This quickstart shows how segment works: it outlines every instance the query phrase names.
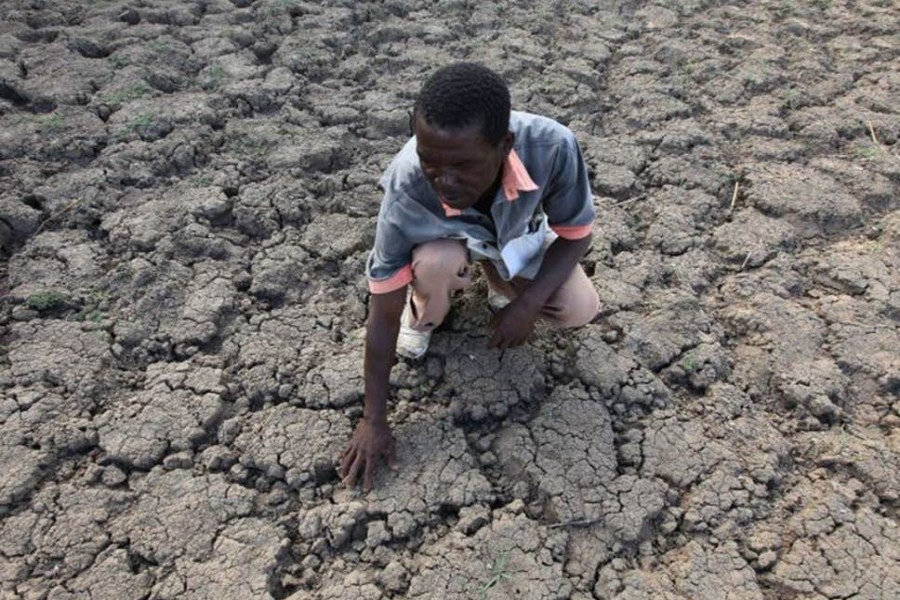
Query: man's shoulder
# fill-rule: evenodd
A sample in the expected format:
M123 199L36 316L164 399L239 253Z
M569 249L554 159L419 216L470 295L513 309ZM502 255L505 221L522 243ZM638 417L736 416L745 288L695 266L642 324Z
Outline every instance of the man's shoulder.
M399 222L408 222L427 217L427 213L436 211L439 206L439 201L424 176L420 166L416 149L415 138L411 138L394 157L380 178L379 184L384 194L379 218Z
M540 185L554 178L561 165L570 163L580 152L575 136L569 128L548 117L514 110L511 116L510 128L515 134L514 149L533 180Z
M510 117L510 130L516 135L516 146L557 146L561 144L571 144L574 140L574 135L567 127L552 118L522 111L512 111Z
M380 178L379 184L388 195L400 197L407 195L415 195L422 192L427 183L422 174L416 150L416 140L412 136L394 157Z

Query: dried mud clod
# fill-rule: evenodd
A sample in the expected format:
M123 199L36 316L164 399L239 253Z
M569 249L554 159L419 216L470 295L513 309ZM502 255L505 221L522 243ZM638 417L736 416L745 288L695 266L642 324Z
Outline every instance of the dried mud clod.
M675 600L886 599L900 596L898 432L900 421L900 81L897 75L900 15L891 2L596 3L324 2L266 0L43 2L8 0L0 17L0 597L38 600L124 599L659 598ZM392 373L392 413L400 470L380 473L370 494L342 489L333 466L360 413L367 292L363 270L379 207L378 176L409 135L409 107L426 72L455 58L481 60L508 79L515 107L556 118L575 131L588 164L598 212L593 245L583 262L604 303L596 321L574 333L542 327L524 347L501 353L485 349L483 282L459 298L424 362L401 362Z

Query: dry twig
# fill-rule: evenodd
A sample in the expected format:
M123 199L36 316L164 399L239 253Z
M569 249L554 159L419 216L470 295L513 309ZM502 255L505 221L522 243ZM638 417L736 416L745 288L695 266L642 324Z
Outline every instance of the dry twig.
M596 518L594 519L579 519L571 520L554 524L548 526L549 529L554 529L573 526L587 526L595 524L600 522L604 519L600 518Z
M882 152L889 157L895 160L900 160L900 156L898 156L890 152L878 139L876 135L872 121L869 118L866 122L869 131L870 137L876 148Z
M735 182L734 189L730 205L729 212L733 212L738 198L739 190L739 182L737 179Z
M870 134L872 141L879 147L881 147L881 143L877 139L871 119L867 120L867 124Z
M625 200L612 202L612 205L617 207L631 204L637 202L646 198L647 197L643 195L641 195L636 197Z
M78 198L67 205L60 210L53 214L52 214L42 221L37 228L33 234L36 235L41 232L46 224L69 211L82 201L82 198Z

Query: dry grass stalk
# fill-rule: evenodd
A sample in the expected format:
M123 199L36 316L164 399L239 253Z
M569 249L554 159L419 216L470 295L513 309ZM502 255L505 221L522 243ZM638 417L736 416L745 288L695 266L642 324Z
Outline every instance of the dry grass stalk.
M38 234L42 231L46 224L64 214L72 209L79 204L82 200L82 198L78 198L67 205L60 210L53 214L52 214L42 221L34 232L34 236Z
M866 121L870 136L870 137L876 148L877 148L886 155L891 158L895 160L900 160L900 157L890 152L878 139L876 135L872 121L869 119Z

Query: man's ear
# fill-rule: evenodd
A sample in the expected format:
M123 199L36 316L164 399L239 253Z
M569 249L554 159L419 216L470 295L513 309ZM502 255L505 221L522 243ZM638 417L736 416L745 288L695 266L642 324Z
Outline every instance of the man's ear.
M515 140L515 133L511 131L508 131L503 138L501 142L503 145L503 155L506 156L511 152L514 146Z

